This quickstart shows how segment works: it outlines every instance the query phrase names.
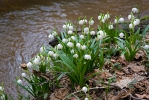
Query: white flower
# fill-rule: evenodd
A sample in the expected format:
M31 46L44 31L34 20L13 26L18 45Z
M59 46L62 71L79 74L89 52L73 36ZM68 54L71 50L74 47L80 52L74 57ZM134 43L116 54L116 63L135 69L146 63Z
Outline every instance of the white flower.
M134 19L133 25L136 26L137 25L137 21L135 20Z
M1 85L0 87L0 91L3 91L3 87Z
M71 42L69 42L68 41L67 46L72 47L75 45Z
M85 93L86 93L88 89L87 88L85 85L81 90Z
M130 20L135 17L132 15L128 15L128 19Z
M113 25L112 24L108 26L109 30L113 29Z
M64 38L65 39L62 39L63 44L64 43L68 42L68 40Z
M72 55L74 52L74 50L71 50Z
M20 79L18 79L17 82L18 84L22 84L22 80Z
M137 8L132 8L132 12L134 13L138 13L139 12Z
M109 13L108 15L107 13L104 17L105 20L109 19L110 17Z
M82 21L81 19L79 22L80 25L83 25L84 23L83 19Z
M26 73L22 73L21 75L22 77L26 77Z
M45 47L41 47L40 50L41 53L45 51Z
M57 49L62 49L64 47L60 44L58 44L57 47Z
M105 38L101 35L97 35L97 39L100 40L98 39L102 39Z
M54 39L54 35L50 34L49 34L48 38L50 39Z
M80 47L82 48L80 49L85 50L86 49L86 45L84 45Z
M73 34L73 32L74 31L70 30L69 29L68 34Z
M51 56L53 56L54 52L53 51L49 51L48 54Z
M123 23L124 22L124 18L121 17L119 20L120 23Z
M80 45L82 44L78 43L77 42L76 47L80 48L82 46Z
M36 58L33 60L34 64L38 65L40 63L40 59Z
M87 27L84 28L84 33L88 34L89 32L89 28Z
M89 23L89 25L93 25L94 24L94 20L90 20Z
M84 59L89 60L91 60L91 56L88 54L87 53L84 57Z
M100 20L104 23L105 23L105 19Z
M73 56L74 58L78 58L78 54L74 54Z
M73 26L69 26L69 28L68 26L69 30L73 30Z
M146 45L142 48L146 49L149 49L149 45Z
M138 26L140 23L140 19L135 19L134 21L138 22L137 23Z
M89 100L87 97L83 100Z
M129 25L130 30L131 29L133 28L133 24L131 22Z
M76 38L75 37L75 36L71 36L71 38L74 42Z
M67 29L67 25L63 25L63 29Z
M99 20L101 20L101 16L99 14L98 19Z
M87 20L85 19L83 19L83 23L87 23Z
M80 38L83 39L84 39L84 35L80 35Z
M119 35L120 38L123 38L124 37L124 33L121 32Z
M118 21L117 19L114 19L114 22L115 24L119 22Z
M53 30L52 35L56 36L58 34L56 33L58 32L54 31Z
M91 35L95 35L95 31L91 31L90 33Z
M32 67L32 63L30 62L28 62L27 65L28 68L31 68Z
M55 59L58 57L58 54L54 53L53 56Z
M97 34L104 35L104 32L101 30L97 32Z

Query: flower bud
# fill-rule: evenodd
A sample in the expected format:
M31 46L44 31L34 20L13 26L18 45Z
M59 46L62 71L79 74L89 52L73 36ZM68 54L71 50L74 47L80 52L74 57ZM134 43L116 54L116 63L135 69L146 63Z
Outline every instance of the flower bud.
M27 65L28 68L31 68L32 67L32 63L30 62L28 62Z
M124 21L124 18L120 18L119 21L121 23L125 22Z
M22 80L20 79L18 79L17 83L20 84L22 84Z
M88 54L87 54L83 57L87 60L91 60L91 56Z
M120 33L119 36L121 38L125 37L124 36L124 33Z
M88 89L86 89L88 88L84 86L82 89L83 92L86 93Z
M89 100L87 97L83 100Z
M26 73L22 73L21 75L22 77L26 77Z
M83 39L84 39L84 35L80 35L80 38Z
M73 56L74 58L78 58L78 54L74 54Z
M62 49L64 47L60 44L58 44L57 47L57 49Z
M136 8L132 8L132 12L134 13L138 13L140 11Z

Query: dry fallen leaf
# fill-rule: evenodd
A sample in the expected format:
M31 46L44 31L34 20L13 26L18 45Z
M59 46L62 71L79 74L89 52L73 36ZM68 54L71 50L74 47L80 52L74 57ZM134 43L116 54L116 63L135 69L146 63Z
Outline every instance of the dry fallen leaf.
M126 66L132 70L137 73L138 72L145 71L145 67L143 65L139 66L135 63L128 63L130 64Z
M122 79L118 80L115 84L121 87L122 88L127 87L127 85L131 82L132 82L133 79L130 77L122 77Z
M149 95L147 94L139 95L141 94L135 94L138 98L145 99L149 99Z

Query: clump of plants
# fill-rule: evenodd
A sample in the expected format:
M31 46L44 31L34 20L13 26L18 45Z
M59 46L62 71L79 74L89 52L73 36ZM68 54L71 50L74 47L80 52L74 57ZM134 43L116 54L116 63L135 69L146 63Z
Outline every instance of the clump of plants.
M97 28L93 28L94 21L91 17L88 21L86 17L80 17L77 25L75 25L69 21L63 25L64 32L59 33L55 30L48 35L49 39L54 39L55 37L58 41L58 44L54 47L50 46L48 47L42 46L38 55L29 61L23 70L22 77L18 78L16 83L20 87L27 91L29 95L25 96L20 93L20 97L24 98L28 100L33 99L40 100L44 100L48 99L49 94L54 91L55 88L60 88L59 82L63 76L67 76L71 83L72 90L73 89L78 86L81 87L84 93L88 92L87 87L82 87L87 84L88 80L94 75L94 73L89 76L86 74L93 72L98 67L101 71L104 66L105 60L110 58L112 56L116 56L117 51L120 54L117 56L124 55L126 61L130 61L134 60L136 54L142 47L143 43L142 39L144 38L145 34L149 27L149 26L140 34L140 27L136 30L134 28L140 24L140 20L133 13L138 13L138 9L133 7L132 11L128 17L130 21L128 25L128 30L124 30L124 29L119 27L120 23L124 27L124 19L120 16L115 18L114 23L109 21L110 15L109 13L105 14L101 14L98 16L99 24ZM6 100L2 92L0 92L0 96L4 99L1 100ZM148 44L143 47L147 50L149 49ZM85 100L89 100L89 95L84 99ZM81 31L79 32L79 28ZM1 87L0 91L2 91Z

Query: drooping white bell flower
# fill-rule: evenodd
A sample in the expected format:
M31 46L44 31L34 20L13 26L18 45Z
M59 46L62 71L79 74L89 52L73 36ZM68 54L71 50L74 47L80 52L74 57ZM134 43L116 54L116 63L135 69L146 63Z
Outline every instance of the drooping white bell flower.
M63 29L67 29L67 25L63 25Z
M57 36L57 32L55 31L53 31L52 34L53 36Z
M108 26L109 30L113 29L113 25L112 24Z
M89 60L91 60L91 56L88 54L87 53L84 57L84 59Z
M68 42L67 45L69 47L73 47L74 45L72 42Z
M102 35L104 35L104 32L101 30L100 29L97 33L97 34Z
M33 61L34 64L38 65L40 63L40 59L39 59L36 57Z
M71 50L72 55L74 52L74 50Z
M64 43L68 42L68 39L64 39L66 38L62 39L63 44Z
M90 20L89 23L89 25L93 25L94 24L94 20Z
M40 51L41 53L45 51L45 47L43 45L40 49Z
M124 37L124 33L121 32L119 35L120 38L123 38Z
M28 68L31 68L32 67L32 63L30 62L28 62L27 65Z
M53 51L49 51L48 54L51 56L53 56L54 52Z
M87 27L84 28L84 33L87 34L89 33L89 28Z
M54 53L53 56L55 59L58 57L58 54Z
M64 47L60 44L58 44L57 47L57 49L62 49Z
M100 20L103 22L101 23L105 23L105 19Z
M121 17L119 20L119 23L123 23L124 22L124 18Z
M82 46L81 47L82 50L86 50L86 45L84 45Z
M75 36L71 36L71 38L74 42L76 40Z
M73 26L69 26L69 30L72 30L73 32Z
M70 30L69 29L68 34L72 35L70 34L73 34L73 32L74 31Z
M128 15L128 19L130 20L135 17L132 15Z
M138 13L140 11L136 8L132 8L132 12L134 13Z
M85 19L83 19L83 23L87 23L88 21Z
M131 29L133 28L133 24L131 22L129 25L130 30Z
M100 19L102 18L100 14L98 17L98 20L102 20Z
M22 84L22 80L20 79L18 79L17 82L18 84Z
M0 87L0 91L3 91L3 87L1 85Z
M80 35L80 39L84 39L84 35Z
M82 44L78 43L77 42L76 47L80 48L82 46L80 45Z
M143 46L144 49L148 50L149 49L149 45L147 45Z
M78 58L78 54L74 54L73 56L74 58Z
M140 23L140 19L135 19L134 21L138 22L137 23L138 26Z
M95 35L95 31L91 31L90 33L91 35Z
M86 93L88 89L87 88L85 85L81 90L85 93Z
M79 25L83 25L84 23L84 21L83 20L79 20Z
M26 73L22 73L21 75L22 77L26 77Z
M105 20L108 20L110 17L109 13L108 15L107 13L104 17Z
M138 24L136 20L134 20L133 25L136 26Z
M50 34L49 34L48 38L50 39L54 39L54 35Z
M83 100L89 100L87 97Z
M114 19L114 23L117 24L118 22L118 20L116 19Z

